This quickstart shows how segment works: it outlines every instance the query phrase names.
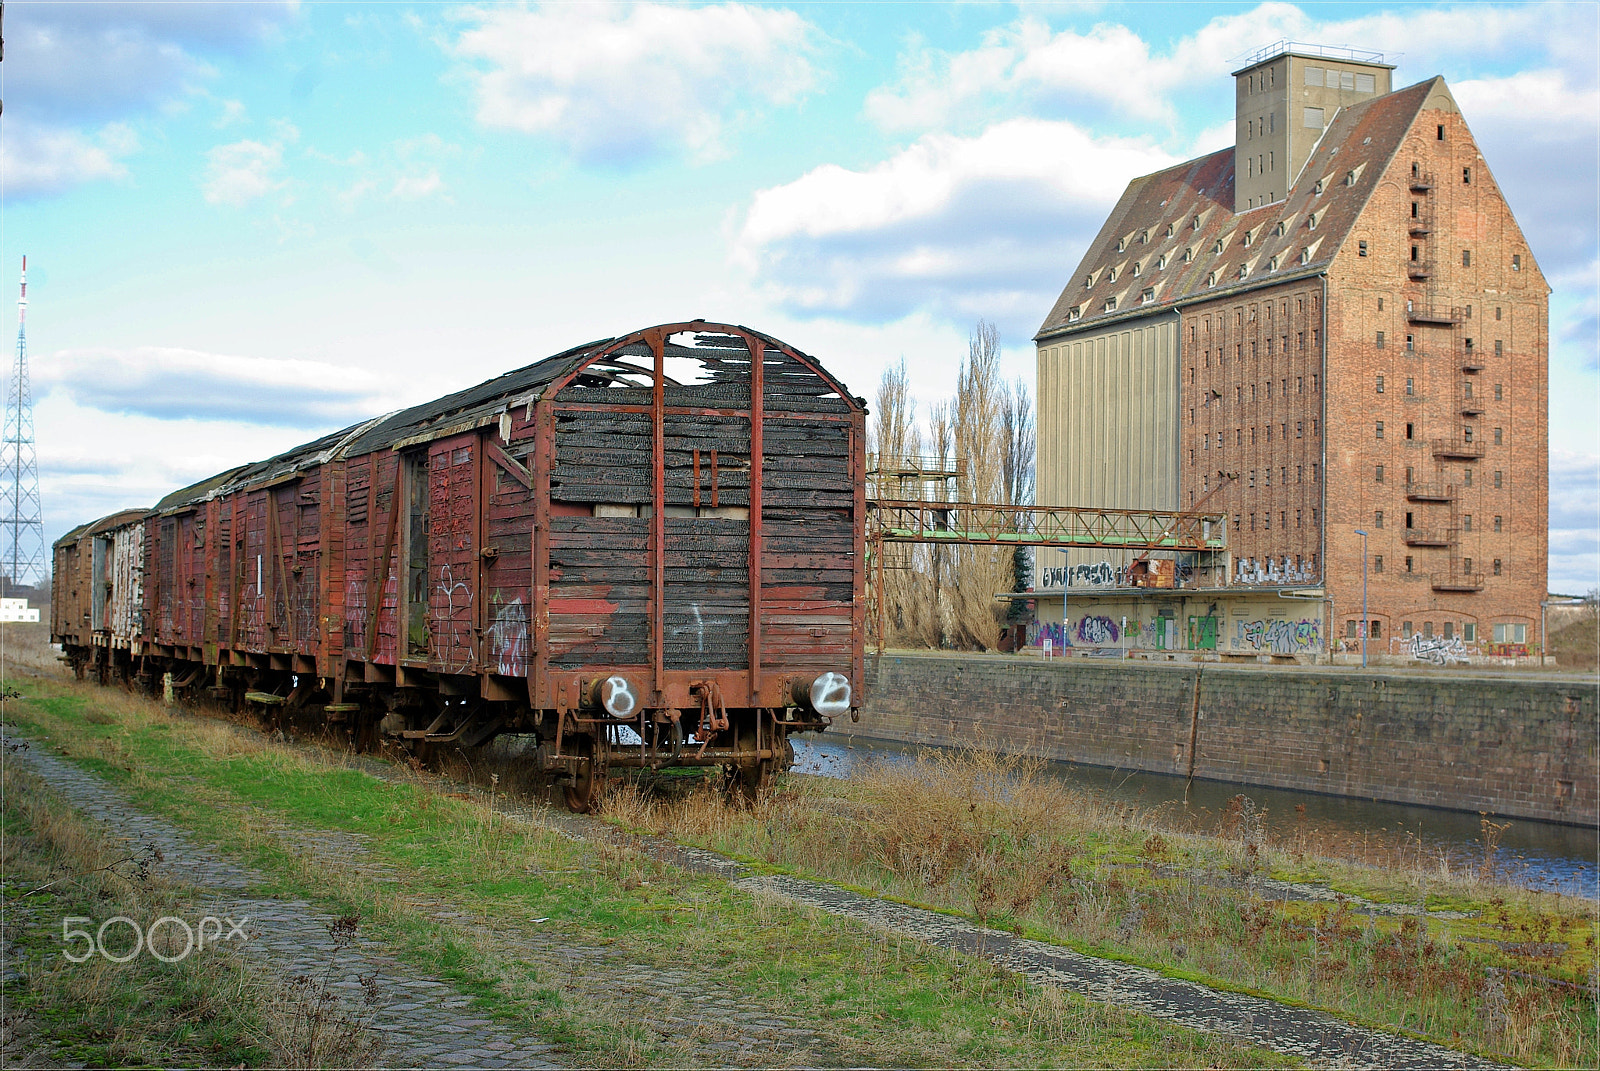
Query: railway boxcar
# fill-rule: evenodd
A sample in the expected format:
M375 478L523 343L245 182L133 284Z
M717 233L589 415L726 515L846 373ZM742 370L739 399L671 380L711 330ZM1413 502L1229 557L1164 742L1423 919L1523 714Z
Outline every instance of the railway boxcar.
M142 577L145 522L151 510L131 508L76 528L57 540L53 547L51 630L53 639L63 645L69 662L80 677L92 666L103 682L113 670L128 675L136 642L142 637L144 618Z
M572 805L589 807L610 766L722 765L733 784L753 789L790 761L789 733L818 730L858 706L864 656L864 404L806 353L748 328L692 320L587 344L444 398L364 423L168 495L143 522L143 624L130 649L148 683L169 672L177 684L326 718L368 741L381 732L421 745L477 746L502 733L534 734L540 767L565 781ZM70 658L93 661L81 630L58 631Z

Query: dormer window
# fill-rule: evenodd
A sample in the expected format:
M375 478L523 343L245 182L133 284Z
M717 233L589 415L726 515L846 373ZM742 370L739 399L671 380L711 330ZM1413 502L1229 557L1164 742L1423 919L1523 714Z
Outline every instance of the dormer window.
M1172 237L1176 231L1173 224L1169 223L1165 230L1165 237Z
M1308 216L1308 229L1316 229L1318 221L1318 217L1314 212Z
M1139 241L1142 245L1148 242L1148 230L1143 230L1139 236Z
M1276 271L1279 266L1279 257L1275 256L1269 259L1269 271Z
M1274 230L1274 235L1281 237L1286 233L1287 226L1285 221L1280 220L1277 224Z
M1188 262L1192 261L1194 253L1192 247L1188 247L1184 251L1182 258L1184 262Z
M1299 258L1300 263L1304 264L1308 263L1311 257L1311 251L1309 247L1303 248Z
M1241 263L1238 270L1238 277L1241 279L1247 278L1249 274L1249 263Z
M1221 254L1224 249L1224 243L1220 238L1215 244L1213 250L1213 254Z
M1217 281L1217 272L1213 271L1209 274L1207 281L1207 286L1214 287Z
M1315 184L1313 191L1314 195L1320 195L1324 189L1324 181L1319 179Z
M1126 245L1126 238L1119 238L1117 245L1117 251L1120 252L1125 251Z
M1143 289L1141 296L1141 304L1147 304L1153 302L1155 294L1153 287Z
M1198 230L1201 225L1201 218L1199 215L1195 215L1192 220L1192 229Z
M1106 280L1109 283L1114 283L1117 278L1117 272L1115 268L1110 268L1107 273Z
M1076 321L1081 318L1083 306L1074 306L1069 309L1068 314L1068 318L1069 322Z
M1104 311L1109 312L1114 311L1117 306L1117 298L1113 296L1107 299L1104 306Z
M1140 262L1136 261L1131 264L1131 274L1136 277L1141 274L1141 266Z
M1094 277L1093 273L1091 273L1085 277L1084 285L1085 289L1091 289L1094 285Z
M1165 253L1158 258L1156 265L1157 270L1161 270L1165 268L1167 263L1167 258Z
M1352 170L1345 175L1344 184L1347 186L1353 186L1356 181L1357 175L1356 171Z

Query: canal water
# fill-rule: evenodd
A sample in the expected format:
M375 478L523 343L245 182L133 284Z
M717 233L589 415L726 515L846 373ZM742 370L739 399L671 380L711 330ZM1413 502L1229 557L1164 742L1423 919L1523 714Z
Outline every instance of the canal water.
M1073 787L1154 812L1177 827L1198 832L1218 832L1231 799L1243 793L1265 812L1265 828L1272 843L1287 846L1300 840L1351 858L1414 863L1439 872L1446 865L1452 873L1478 870L1484 862L1487 839L1493 847L1491 866L1496 876L1542 891L1600 899L1597 863L1600 852L1600 833L1594 829L1510 818L1487 818L1502 829L1486 829L1481 815L1476 814L1196 779L1186 797L1184 777L1055 762L1045 764L1044 773ZM908 762L920 748L831 732L824 740L795 737L795 772L848 778L869 762Z

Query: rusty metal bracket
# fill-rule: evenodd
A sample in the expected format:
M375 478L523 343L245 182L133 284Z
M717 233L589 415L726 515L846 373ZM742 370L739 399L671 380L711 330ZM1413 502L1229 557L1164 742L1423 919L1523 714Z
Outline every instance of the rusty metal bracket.
M714 680L691 682L690 693L700 699L700 719L694 735L700 738L699 754L704 754L711 732L726 730L729 726L729 720L718 682Z

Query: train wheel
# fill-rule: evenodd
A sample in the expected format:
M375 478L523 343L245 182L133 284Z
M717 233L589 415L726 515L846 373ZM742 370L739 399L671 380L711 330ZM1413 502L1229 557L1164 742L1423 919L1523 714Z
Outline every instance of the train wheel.
M574 742L574 749L583 757L571 780L565 787L565 798L568 808L575 813L588 814L595 810L603 794L607 773L603 755L597 755L592 738L579 736Z

